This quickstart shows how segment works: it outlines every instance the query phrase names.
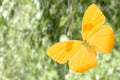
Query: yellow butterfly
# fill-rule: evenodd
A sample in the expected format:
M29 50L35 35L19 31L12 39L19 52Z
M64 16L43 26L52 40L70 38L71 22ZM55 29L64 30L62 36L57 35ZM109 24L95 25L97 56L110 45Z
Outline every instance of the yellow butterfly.
M57 62L61 64L63 64L69 60L69 68L74 72L83 72L91 68L96 66L97 62L96 56L96 52L107 53L109 53L111 51L114 44L114 34L113 30L110 26L104 25L103 24L105 21L105 17L98 7L94 4L91 4L86 11L83 18L82 25L82 36L83 40L72 40L60 42L53 45L47 50L47 55Z

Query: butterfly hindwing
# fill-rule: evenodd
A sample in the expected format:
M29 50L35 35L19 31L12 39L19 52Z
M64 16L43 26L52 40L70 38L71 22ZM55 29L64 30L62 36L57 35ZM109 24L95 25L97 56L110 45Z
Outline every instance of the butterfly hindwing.
M79 49L81 45L81 41L73 40L68 40L70 41L65 41L57 43L51 46L47 51L48 56L50 57L57 62L61 64L63 64L67 61L68 61L70 57L74 55Z
M79 48L81 49L74 55L73 56L69 61L69 68L74 72L83 72L95 66L96 66L97 62L95 54L95 51L92 49L83 45Z
M112 49L114 44L114 34L113 29L109 26L101 26L100 28L88 41L92 47L93 46L96 50L96 51L105 53L109 53Z
M91 4L86 11L83 17L82 26L82 34L83 40L85 40L91 37L98 29L104 22L105 21L105 17L98 7L94 4Z

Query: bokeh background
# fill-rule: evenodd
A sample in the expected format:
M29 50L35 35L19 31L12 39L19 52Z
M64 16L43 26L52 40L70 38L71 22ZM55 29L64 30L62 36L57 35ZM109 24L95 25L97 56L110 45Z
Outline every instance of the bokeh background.
M120 80L120 0L0 0L0 80ZM106 17L106 21L105 24L110 25L114 29L115 37L115 44L113 49L111 53L109 54L97 54L98 61L98 65L94 68L83 73L74 73L70 71L69 70L68 65L67 63L63 65L58 64L49 58L46 54L46 50L54 43L67 39L81 39L81 24L83 15L86 9L91 3L93 3L97 4L102 11Z

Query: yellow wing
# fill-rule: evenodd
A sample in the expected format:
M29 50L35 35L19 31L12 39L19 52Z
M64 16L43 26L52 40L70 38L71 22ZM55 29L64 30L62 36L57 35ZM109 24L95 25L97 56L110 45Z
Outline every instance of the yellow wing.
M83 18L82 25L82 34L83 40L85 40L91 37L98 29L104 22L105 21L105 17L98 7L94 4L91 4L86 11Z
M86 47L83 45L79 48L81 49L70 59L69 64L69 68L74 72L83 72L90 69L91 68L96 66L97 62L96 55L95 57L95 52L92 48Z
M70 57L71 59L71 55L72 57L79 49L81 45L81 41L73 40L69 40L71 41L66 41L57 43L50 47L47 51L47 55L57 62L61 64L65 63Z
M114 34L113 29L109 26L101 26L101 28L87 41L91 44L89 45L92 45L96 50L97 51L105 53L109 53L111 51L114 44Z

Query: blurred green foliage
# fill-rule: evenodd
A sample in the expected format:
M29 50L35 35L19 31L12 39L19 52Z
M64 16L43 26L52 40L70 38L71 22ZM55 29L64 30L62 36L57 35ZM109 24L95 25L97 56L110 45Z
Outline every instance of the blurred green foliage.
M120 21L120 0L0 0L0 80L120 80ZM115 44L113 49L111 53L109 54L97 54L98 61L98 65L94 68L86 72L80 74L69 71L68 66L67 64L63 65L58 64L49 58L46 54L46 52L47 48L51 46L52 44L61 40L68 39L81 39L81 24L83 15L86 9L91 3L96 3L100 8L102 10L106 17L106 23L104 23L110 25L113 27L115 34Z

